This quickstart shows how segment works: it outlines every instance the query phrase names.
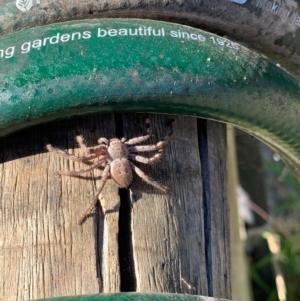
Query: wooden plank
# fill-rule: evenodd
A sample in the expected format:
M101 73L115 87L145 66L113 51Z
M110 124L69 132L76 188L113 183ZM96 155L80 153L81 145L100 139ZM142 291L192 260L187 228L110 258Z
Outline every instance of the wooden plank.
M199 120L198 126L202 171L202 177L204 193L205 226L206 248L206 253L208 269L208 295L211 296L230 299L231 295L230 251L228 202L227 185L227 162L226 125L206 120Z
M227 124L227 134L228 166L228 195L230 211L230 233L231 255L231 262L235 263L231 266L232 282L232 297L236 300L250 301L253 300L251 292L251 285L250 283L248 266L245 251L245 240L247 235L246 233L245 224L240 215L238 208L238 201L237 188L239 184L236 147L235 138L235 130L233 126Z
M102 192L99 197L101 205L101 209L97 218L98 231L95 237L95 242L97 246L98 255L96 259L99 270L99 276L101 280L100 292L116 292L120 291L120 274L119 261L118 234L119 228L118 224L119 220L119 215L120 201L118 187L114 184L112 180L108 180L104 187ZM96 142L101 136L109 139L115 137L115 119L113 114L107 115L99 115L95 117L97 119L94 143L95 146ZM100 181L102 173L99 169L94 169L94 177L99 180L95 182L95 186Z
M81 133L94 143L101 136L114 136L114 122L112 115L102 116L97 115L54 123L29 129L1 140L0 158L1 178L0 202L1 206L0 257L0 300L27 300L39 298L78 294L95 293L103 290L107 284L101 282L102 266L101 257L109 257L107 241L113 244L109 236L116 237L112 230L113 226L105 227L112 215L107 215L106 222L100 223L102 219L88 219L83 226L76 225L78 218L96 190L97 184L92 173L83 174L82 178L70 177L61 177L54 174L58 170L70 170L79 169L82 165L59 157L55 154L46 152L41 137L46 137L56 146L73 152L73 148L77 148L74 138L74 129L79 128ZM105 201L103 205L104 211L108 211L110 207L105 205L111 199L118 200L117 189L107 185L105 191ZM113 285L119 289L118 271L115 270ZM110 235L102 236L103 226ZM115 208L114 219L119 220L116 216L118 210ZM102 242L107 248L102 252ZM116 261L116 255L113 254L114 259L109 261ZM100 174L95 171L95 177Z
M74 140L74 130L78 129L88 139L89 145L95 145L99 137L111 138L117 136L135 137L145 134L145 114L94 115L58 122L21 132L0 140L1 200L0 269L5 272L0 275L1 297L5 300L25 300L66 295L121 291L189 293L229 298L230 292L228 278L229 271L227 259L229 249L227 244L226 161L223 151L226 146L223 127L214 123L201 129L201 124L196 118L175 116L174 134L167 145L162 161L154 165L137 164L144 172L170 188L171 194L165 194L144 183L136 174L130 190L119 189L109 180L100 196L101 206L97 206L94 218L90 218L81 226L76 225L78 218L97 190L101 174L99 169L79 177L55 176L54 172L60 170L78 170L84 164L70 161L45 151L41 137L46 137L56 146L77 154L81 153ZM168 122L170 115L150 115L153 134L148 144L153 144L165 137L170 130ZM210 176L209 181L205 181L207 173L216 173Z
M202 200L201 171L197 138L197 119L177 116L174 123L174 133L165 149L164 156L160 163L149 166L140 166L144 172L170 188L171 193L167 195L151 187L136 177L131 188L131 198L133 203L132 216L132 237L134 257L134 267L136 275L136 291L186 293L207 295L207 284L205 254L205 247ZM164 137L170 131L166 121L171 117L160 115L150 115L153 132L153 137L150 142L155 143ZM124 115L124 127L128 137L142 134L145 121L145 115L132 116ZM139 132L133 129L140 128Z
M100 200L104 215L100 215L100 218L103 218L103 229L99 228L99 234L102 229L103 240L102 238L102 246L100 240L98 247L100 252L102 248L102 252L99 257L102 277L103 285L101 292L105 293L112 292L119 292L121 283L120 275L119 252L119 244L118 240L119 226L119 215L120 203L119 192L118 188L110 179L108 184L104 187L103 191L100 196Z

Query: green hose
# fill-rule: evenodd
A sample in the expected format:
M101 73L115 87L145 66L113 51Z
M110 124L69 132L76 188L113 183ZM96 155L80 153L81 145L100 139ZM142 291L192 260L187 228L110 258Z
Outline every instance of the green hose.
M158 293L115 293L113 294L108 294L86 295L81 296L61 297L57 298L36 300L37 301L43 301L41 300L50 301L226 301L225 299L205 297L201 296L182 294Z
M181 25L156 21L132 19L95 19L60 23L24 30L0 38L0 135L4 136L28 126L60 118L97 112L144 112L180 114L201 117L229 123L241 128L267 143L280 153L293 167L294 172L300 175L300 136L299 125L300 103L300 84L298 80L266 58L242 46L204 31Z

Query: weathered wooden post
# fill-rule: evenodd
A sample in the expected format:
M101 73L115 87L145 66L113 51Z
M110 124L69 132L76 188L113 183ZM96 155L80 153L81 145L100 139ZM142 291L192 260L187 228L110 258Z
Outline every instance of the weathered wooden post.
M210 296L231 299L228 221L225 122L230 123L269 143L291 162L296 173L300 171L298 118L299 104L299 81L260 55L230 40L211 33L218 32L257 47L268 49L275 57L283 54L282 62L287 66L299 66L298 53L277 49L288 38L278 42L278 36L270 31L266 24L273 24L269 15L255 13L240 1L161 1L109 1L94 0L88 2L65 0L50 1L10 0L0 5L0 130L0 182L1 235L0 241L0 298L4 300L30 300L40 298L114 292L158 292ZM152 166L140 166L146 173L170 188L171 194L164 194L145 184L136 175L129 190L119 189L111 181L105 186L94 214L81 226L77 226L77 219L97 189L102 172L96 169L79 177L61 177L54 174L59 170L77 170L85 165L67 160L45 150L44 140L77 155L78 149L74 140L75 132L79 130L91 145L95 145L99 137L135 137L145 133L145 115L138 112L154 113L150 116L153 133L150 144L160 140L169 132L169 119L174 118L174 134L166 147L162 161ZM281 35L290 34L289 26L297 27L297 16L282 27ZM250 23L255 25L262 36L253 32ZM101 19L117 17L142 19ZM154 20L172 21L176 23L160 22ZM183 23L194 26L187 27L177 23ZM231 29L234 22L238 29Z
M3 237L1 264L3 289L2 300L27 300L58 296L122 291L183 293L230 298L230 273L228 231L228 215L226 185L226 143L224 125L189 117L174 116L174 134L166 147L163 160L154 166L140 166L149 175L170 187L171 194L167 195L157 191L136 176L130 190L118 190L117 186L109 181L100 197L103 213L97 208L94 217L89 218L82 226L77 225L78 217L97 189L97 180L101 174L99 170L85 174L82 179L73 177L61 177L54 174L59 169L79 169L81 164L71 162L45 151L41 137L46 137L58 147L67 148L73 153L76 146L74 142L74 129L78 128L90 143L95 143L98 137L116 137L116 127L119 135L129 137L139 136L145 132L145 114L96 115L53 123L30 129L3 139L1 147L2 169L2 217ZM150 115L154 135L152 143L164 137L169 130L168 124L170 117L163 115Z

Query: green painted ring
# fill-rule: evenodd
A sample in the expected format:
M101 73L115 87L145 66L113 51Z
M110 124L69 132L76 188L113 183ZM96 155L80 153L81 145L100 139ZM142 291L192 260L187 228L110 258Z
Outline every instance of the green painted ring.
M191 0L163 0L159 1L147 0L132 0L128 1L112 0L108 1L98 0L90 0L86 1L78 0L0 0L0 36L28 28L59 22L83 19L98 18L129 18L152 19L189 25L226 36L246 44L280 63L291 72L300 78L300 0L288 1L254 0L203 0L199 1Z
M88 295L78 296L62 297L47 299L41 299L40 301L44 300L51 301L156 301L214 301L226 301L225 299L206 297L193 295L183 294L158 293L157 293L114 293L110 294L106 294ZM40 300L35 300L38 301Z
M242 46L204 31L181 25L156 21L132 19L97 19L59 23L30 29L10 34L0 39L0 135L3 136L25 127L59 118L95 112L149 112L181 114L202 117L232 124L243 129L269 144L284 156L293 166L296 173L300 170L300 133L299 129L300 97L300 84L298 80L266 58Z

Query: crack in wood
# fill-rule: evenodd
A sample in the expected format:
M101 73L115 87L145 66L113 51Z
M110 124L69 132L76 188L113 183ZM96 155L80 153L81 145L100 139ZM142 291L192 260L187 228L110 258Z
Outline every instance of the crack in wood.
M201 171L203 190L203 196L204 218L204 224L205 246L206 268L207 274L208 292L208 296L213 296L214 290L213 284L212 258L212 241L211 237L212 225L212 218L211 211L212 213L211 202L211 185L209 165L208 150L207 127L207 120L198 119L197 122L198 133L199 149L201 164Z
M100 203L97 203L95 209L94 227L95 239L95 243L96 263L96 271L99 284L99 292L103 292L103 283L102 266L102 254L103 238L104 220L104 216L102 208Z
M125 292L136 291L136 281L135 268L133 254L132 236L131 227L131 201L129 191L128 189L119 189L120 200L121 204L119 214L119 233L118 237L119 253L120 274L121 284L121 292Z

